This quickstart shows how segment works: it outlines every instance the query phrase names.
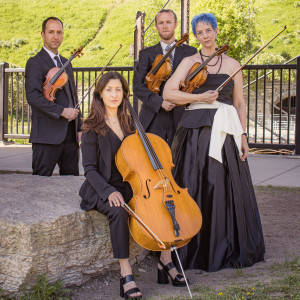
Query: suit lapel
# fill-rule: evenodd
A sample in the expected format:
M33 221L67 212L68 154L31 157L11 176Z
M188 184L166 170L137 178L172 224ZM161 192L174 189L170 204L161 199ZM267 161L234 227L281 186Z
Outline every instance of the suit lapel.
M160 43L159 43L155 45L154 49L155 57L157 56L155 55L162 54L163 56L163 51Z
M179 64L184 57L185 53L184 47L182 45L178 47L176 47L175 53L174 62L173 64L175 70Z
M105 168L102 169L104 177L108 180L110 178L111 174L111 169L112 153L112 149L111 142L109 137L109 133L108 133L104 136L98 136L98 143L100 150L101 155L101 159L104 163L106 168L104 169Z
M55 64L54 62L50 56L44 49L43 47L40 52L41 57L48 66L49 68L50 69L57 66Z

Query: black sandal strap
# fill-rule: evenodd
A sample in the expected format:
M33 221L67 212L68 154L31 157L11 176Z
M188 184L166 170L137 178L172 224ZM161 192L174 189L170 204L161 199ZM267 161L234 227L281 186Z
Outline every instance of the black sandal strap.
M185 277L181 274L179 273L175 276L174 280L181 281L182 277L183 278Z
M166 265L164 265L161 261L160 259L159 262L159 263L162 267L165 272L169 272L172 268L176 268L173 262L171 262Z
M133 288L129 290L124 293L126 296L133 299L138 298L140 299L142 296L143 295L137 296L132 296L130 295L140 293L142 292L138 289L140 288Z
M122 277L123 285L130 282L134 281L133 275L128 275L124 277Z
M135 293L140 293L140 292L139 288L135 287L135 288L130 289L125 292L125 294L129 296Z

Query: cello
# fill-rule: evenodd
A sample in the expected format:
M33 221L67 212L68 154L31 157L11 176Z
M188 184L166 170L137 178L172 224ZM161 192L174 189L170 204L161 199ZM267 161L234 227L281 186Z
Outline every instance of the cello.
M171 62L169 57L174 49L184 43L189 37L190 36L186 33L185 33L180 40L175 43L168 51L165 55L160 54L156 56L151 69L147 74L145 78L146 85L148 89L157 94L159 93L161 84L168 79L171 74L172 70Z
M148 133L146 134L134 110L128 100L129 109L136 127L135 133L125 138L116 154L115 159L116 165L124 180L129 182L133 191L133 197L125 207L127 211L131 214L129 221L129 227L131 234L136 242L144 248L154 251L158 251L167 250L173 247L181 247L188 243L194 235L198 233L202 224L202 216L199 208L195 201L189 195L187 189L183 189L178 186L173 178L171 171L173 167L171 151L167 143L161 138L153 134Z

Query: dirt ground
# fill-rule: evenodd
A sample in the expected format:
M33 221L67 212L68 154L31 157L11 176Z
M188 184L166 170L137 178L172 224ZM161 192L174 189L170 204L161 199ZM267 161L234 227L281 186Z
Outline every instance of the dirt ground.
M265 187L261 186L255 188L257 200L261 217L266 247L265 261L257 264L249 268L242 269L227 269L211 273L204 272L200 270L189 270L185 272L189 279L192 292L197 294L192 299L199 299L199 289L207 287L212 288L218 292L228 285L237 283L242 284L248 283L248 284L260 282L265 283L269 282L277 276L274 271L274 265L294 258L300 254L300 241L299 237L300 227L300 188L282 188L269 186ZM156 283L157 277L157 258L149 254L145 259L137 264L133 265L133 271L136 277L136 282L142 293L144 299L170 299L177 297L184 299L188 299L189 295L186 288L178 288L174 287L170 284L166 285L159 285ZM119 276L118 272L109 272L106 274L91 280L83 286L75 289L72 298L74 300L119 299Z

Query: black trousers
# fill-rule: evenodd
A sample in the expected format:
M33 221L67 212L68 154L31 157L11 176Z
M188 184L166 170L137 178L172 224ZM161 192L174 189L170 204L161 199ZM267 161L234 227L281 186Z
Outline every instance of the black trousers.
M69 122L68 131L66 137L63 143L57 145L33 143L32 146L32 163L33 175L47 176L51 176L57 163L59 167L59 175L72 175L79 176L79 147L76 139L75 126L75 122Z
M112 245L114 258L120 259L124 259L129 258L129 235L128 218L128 214L123 207L110 207L109 201L103 201L99 199L95 208L107 217L109 221L111 241Z
M168 111L168 112L163 109L161 109L158 114L156 114L154 118L151 122L146 131L147 132L155 134L159 136L167 142L169 146L171 146L175 133L176 129L175 127L174 116L174 112L172 111Z

